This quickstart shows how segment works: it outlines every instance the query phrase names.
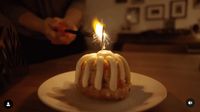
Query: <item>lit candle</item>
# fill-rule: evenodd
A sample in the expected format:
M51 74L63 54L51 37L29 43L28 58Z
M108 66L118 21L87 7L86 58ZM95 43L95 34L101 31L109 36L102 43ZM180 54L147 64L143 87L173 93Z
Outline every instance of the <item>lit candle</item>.
M105 24L104 26L103 22L101 22L97 19L94 19L93 22L93 26L94 32L95 32L93 36L94 40L100 42L101 44L101 49L104 50L105 49L107 44L108 44L108 38L109 40L108 36L105 31Z
M96 53L93 53L87 54L81 57L77 63L76 67L75 78L75 82L78 86L77 87L84 93L89 96L102 99L115 99L117 100L125 98L128 94L131 86L130 77L130 71L129 66L127 62L123 57L118 54L114 53L113 52L109 50L105 50L107 45L109 44L108 36L105 31L105 26L101 20L101 23L98 19L94 19L93 23L94 33L93 35L94 41L99 42L101 46L101 50ZM124 86L119 88L118 86L119 84L124 85L126 86ZM93 71L95 68L96 72L94 73ZM103 85L108 85L104 87ZM91 93L96 93L94 94L89 94ZM121 93L122 94L118 94L116 93Z

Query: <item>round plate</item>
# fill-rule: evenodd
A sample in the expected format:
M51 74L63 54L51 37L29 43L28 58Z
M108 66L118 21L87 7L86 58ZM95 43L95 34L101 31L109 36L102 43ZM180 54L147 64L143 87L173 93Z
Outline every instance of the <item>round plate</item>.
M131 91L128 97L125 99L121 101L112 101L93 99L83 95L75 88L74 81L75 75L75 71L71 71L69 72L63 73L55 76L51 78L46 81L39 87L38 92L39 99L48 106L60 111L66 111L81 112L85 111L90 112L128 112L143 111L153 107L160 103L165 99L167 95L167 91L165 87L159 82L149 77L136 73L131 73L131 80L132 84Z

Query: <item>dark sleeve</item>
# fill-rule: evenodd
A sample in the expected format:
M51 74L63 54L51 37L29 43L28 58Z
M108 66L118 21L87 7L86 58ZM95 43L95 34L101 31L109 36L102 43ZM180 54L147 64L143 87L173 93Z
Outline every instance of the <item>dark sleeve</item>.
M6 16L12 21L16 23L18 23L18 20L21 15L27 11L27 9L23 7L20 3L20 0L19 1L11 0L0 0L0 9L2 13Z
M1 29L1 27L6 26L6 25L10 24L10 21L0 12L0 29ZM1 32L1 31L0 31ZM1 33L0 34L1 34Z
M71 0L72 2L70 8L77 8L83 10L85 6L85 0Z

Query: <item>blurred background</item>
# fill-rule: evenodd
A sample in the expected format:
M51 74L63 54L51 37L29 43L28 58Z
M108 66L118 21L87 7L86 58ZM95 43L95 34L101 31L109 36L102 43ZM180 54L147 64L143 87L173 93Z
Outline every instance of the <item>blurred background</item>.
M172 50L173 52L174 47L179 51L186 51L191 52L195 51L198 52L200 37L199 38L200 6L200 0L167 0L163 1L157 0L101 0L87 0L86 4L87 9L86 14L86 26L89 27L91 26L91 20L95 17L101 18L106 25L106 29L111 39L111 48L116 50L123 49L124 45L126 50L136 50L155 51L160 51L155 48L161 46L160 52L161 51L168 51ZM169 46L173 46L171 50ZM146 44L148 49L145 49ZM130 44L136 44L131 46Z
M110 43L107 47L107 49L112 50L126 52L158 52L163 53L200 54L200 0L86 0L85 4L83 20L83 31L89 32L93 32L92 26L92 22L95 17L102 20L105 25L105 30L108 34L110 39ZM78 53L89 51L96 51L100 50L99 44L95 44L92 38L83 36L83 40L75 42L75 46L69 45L69 49L63 49L62 47L58 46L53 50L59 53L52 53L49 51L42 50L40 53L45 55L39 56L33 52L31 45L38 45L31 41L21 40L22 35L20 35L16 29L16 24L7 17L5 12L1 8L0 15L0 62L0 80L2 88L3 88L14 79L16 73L21 74L26 74L28 70L28 64L38 63L49 60L73 54ZM24 43L29 47L25 47L20 43ZM41 47L35 48L39 51ZM62 49L61 54L59 49ZM51 43L45 43L48 45ZM33 56L34 58L30 57Z
M123 48L120 48L128 45L130 48L129 44L135 44L135 49L133 45L132 48L137 50L138 45L145 45L149 44L153 46L148 46L148 48L154 47L155 45L162 44L165 49L168 44L172 44L177 47L186 47L182 50L191 51L198 51L198 44L200 40L199 32L200 18L200 0L167 0L163 1L157 0L85 0L85 6L84 19L83 26L86 31L93 31L91 23L94 18L96 17L104 22L106 26L105 30L108 34L111 41L110 45L106 48L118 50ZM87 41L87 46L89 50L93 50L98 49L98 45L93 45L91 38L85 38ZM5 23L2 21L1 19L1 23Z

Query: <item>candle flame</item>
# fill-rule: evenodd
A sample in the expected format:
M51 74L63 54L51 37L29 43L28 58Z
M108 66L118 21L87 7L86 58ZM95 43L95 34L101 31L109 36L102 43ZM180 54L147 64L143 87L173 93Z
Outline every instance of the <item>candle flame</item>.
M93 28L95 32L95 34L100 41L102 41L102 35L104 24L100 22L96 17L93 21Z
M93 21L93 25L92 23L93 27L95 33L93 37L95 42L97 39L99 43L100 42L102 45L101 44L102 49L106 49L105 48L108 43L108 39L109 39L107 34L106 33L104 27L105 29L105 24L102 23L104 22L100 22L96 17Z

